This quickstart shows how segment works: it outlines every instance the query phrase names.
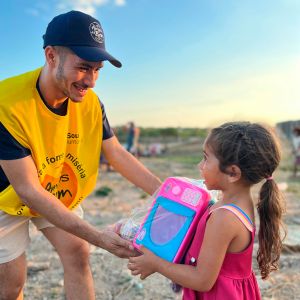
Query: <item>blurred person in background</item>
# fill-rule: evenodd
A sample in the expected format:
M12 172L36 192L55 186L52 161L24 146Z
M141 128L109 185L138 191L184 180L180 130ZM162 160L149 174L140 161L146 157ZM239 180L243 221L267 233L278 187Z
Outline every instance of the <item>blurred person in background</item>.
M130 153L133 146L134 142L135 131L135 127L134 122L129 122L127 125L126 129L127 131L126 146L126 150Z
M292 142L293 146L294 162L293 173L293 177L296 177L297 175L297 171L300 166L300 127L298 126L293 129L293 133Z

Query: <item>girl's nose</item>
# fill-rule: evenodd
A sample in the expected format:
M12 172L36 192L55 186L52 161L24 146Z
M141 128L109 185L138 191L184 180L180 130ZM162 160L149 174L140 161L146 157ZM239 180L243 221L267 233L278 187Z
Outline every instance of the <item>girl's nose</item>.
M198 164L197 166L200 171L202 170L203 166L203 160L201 160Z

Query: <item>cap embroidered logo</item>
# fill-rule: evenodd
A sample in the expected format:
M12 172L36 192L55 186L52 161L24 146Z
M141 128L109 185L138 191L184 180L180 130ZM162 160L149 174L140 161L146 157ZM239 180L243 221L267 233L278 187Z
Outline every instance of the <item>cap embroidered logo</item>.
M92 22L89 27L89 30L92 37L95 41L102 44L104 40L104 34L102 29L99 23L95 22Z

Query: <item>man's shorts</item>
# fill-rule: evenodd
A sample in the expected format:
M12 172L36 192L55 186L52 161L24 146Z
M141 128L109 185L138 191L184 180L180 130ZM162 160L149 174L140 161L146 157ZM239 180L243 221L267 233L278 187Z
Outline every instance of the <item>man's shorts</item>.
M32 222L38 230L41 230L50 227L56 227L44 218L35 218L14 216L7 214L0 210L0 264L8 262L13 260L23 254L30 242L29 231L29 222ZM83 219L83 211L80 205L73 212Z

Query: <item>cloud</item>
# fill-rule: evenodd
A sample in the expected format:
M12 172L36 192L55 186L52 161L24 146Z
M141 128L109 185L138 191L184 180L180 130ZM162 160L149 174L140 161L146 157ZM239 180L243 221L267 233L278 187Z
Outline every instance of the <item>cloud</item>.
M57 4L57 8L59 11L74 10L78 10L92 15L96 13L97 8L108 4L113 1L109 0L64 0L62 1L58 1ZM114 0L114 5L119 6L123 6L127 3L126 2L125 0Z
M41 2L37 2L35 7L27 8L25 12L31 15L36 17L46 15L49 11L53 11L53 7L55 13L60 13L71 10L76 10L84 12L91 15L95 15L98 7L99 7L111 4L120 7L126 5L126 0L54 0L52 7L49 3Z
M122 6L126 5L126 1L124 0L115 0L115 5L118 6Z

